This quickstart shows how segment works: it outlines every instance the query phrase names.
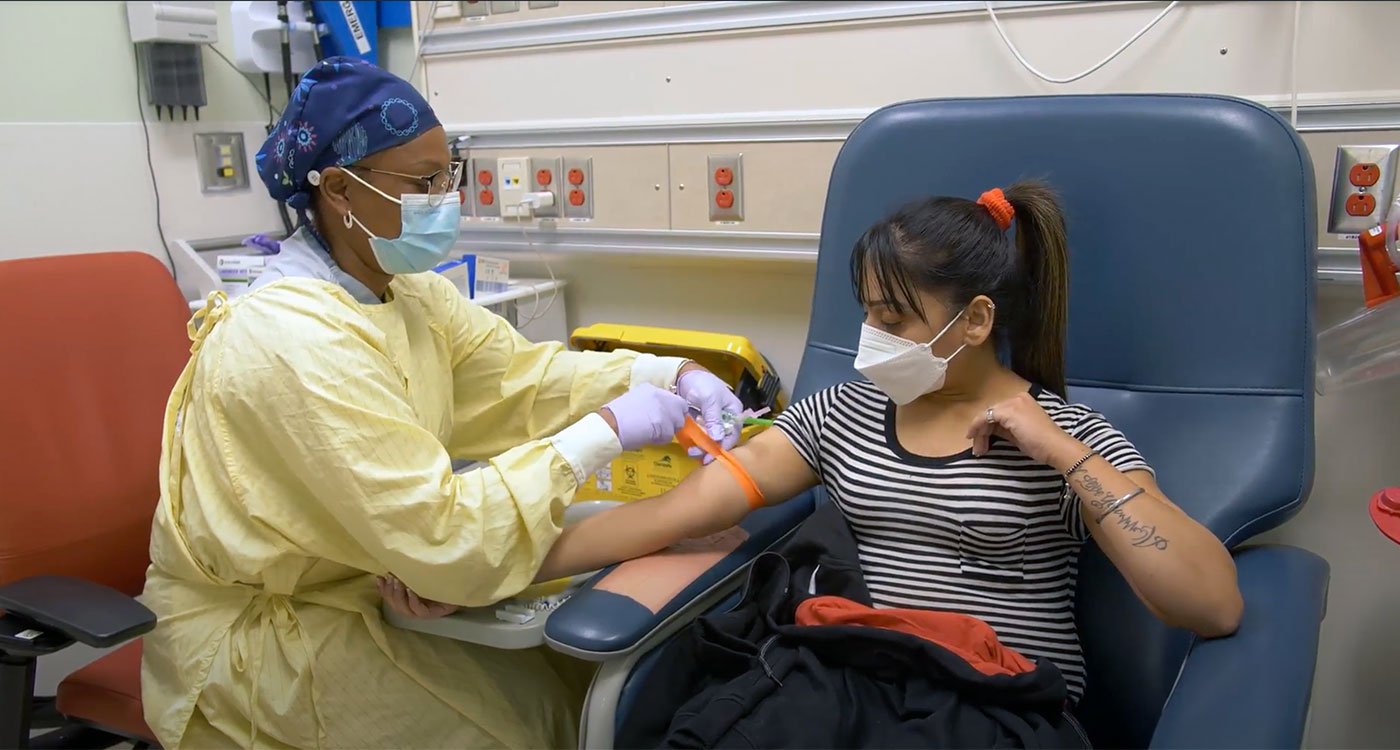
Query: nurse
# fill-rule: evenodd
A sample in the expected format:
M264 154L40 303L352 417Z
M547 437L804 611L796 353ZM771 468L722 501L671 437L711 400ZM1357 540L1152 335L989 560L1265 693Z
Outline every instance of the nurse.
M144 642L143 699L147 721L165 748L562 747L574 745L586 674L581 665L541 650L503 652L385 627L376 577L392 577L431 600L481 606L518 593L535 579L581 481L625 450L671 439L689 409L698 409L719 436L721 411L742 407L719 379L690 362L633 353L578 353L525 340L500 318L464 299L452 285L429 271L453 249L459 225L461 164L450 160L445 133L425 100L408 83L357 59L333 58L308 71L256 159L271 196L296 208L303 221L249 294L231 303L217 294L191 324L193 354L167 405L162 456L162 496L154 521L145 601L160 621ZM454 475L453 457L489 460L480 470Z

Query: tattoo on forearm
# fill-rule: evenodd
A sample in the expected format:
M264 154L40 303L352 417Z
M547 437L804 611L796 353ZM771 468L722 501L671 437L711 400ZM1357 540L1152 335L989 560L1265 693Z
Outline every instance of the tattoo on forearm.
M1153 548L1159 550L1166 550L1169 543L1166 538L1156 534L1156 526L1150 524L1144 525L1126 513L1121 508L1113 512L1112 516L1119 526L1135 537L1131 542L1131 546L1138 548Z
M1097 510L1101 510L1111 504L1115 500L1114 496L1105 489L1094 475L1085 472L1081 480L1084 491L1088 493L1088 500L1091 507Z
M1158 534L1155 524L1143 524L1129 514L1121 507L1112 512L1111 519L1132 537L1130 544L1136 548L1150 548L1160 550L1167 550L1170 540ZM1096 477L1086 471L1081 476L1080 484L1087 495L1087 503L1092 509L1100 511L1112 504L1117 498L1105 489Z

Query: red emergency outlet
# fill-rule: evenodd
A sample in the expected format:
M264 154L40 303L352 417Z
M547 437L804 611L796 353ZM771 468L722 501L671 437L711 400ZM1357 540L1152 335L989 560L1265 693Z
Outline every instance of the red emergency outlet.
M480 170L477 176L478 183L483 186L490 186L493 182L493 175L491 171L487 170Z
M488 189L482 189L479 194L479 202L484 206L490 206L494 204L494 195L492 191Z
M578 168L574 168L569 170L567 177L570 184L575 186L579 186L583 184L585 180L585 174L583 170Z
M1373 195L1357 193L1348 197L1345 204L1345 210L1349 215L1361 217L1370 215L1376 210L1376 201Z
M575 189L570 191L568 198L569 202L572 206L579 207L584 205L586 201L586 195L583 190Z
M734 204L734 193L726 189L717 191L715 198L716 204L719 208L726 209L732 208Z
M721 167L715 170L714 178L717 185L724 187L730 186L733 182L734 177L732 169L725 167Z
M553 175L551 170L547 169L538 169L536 175L536 182L541 186L549 186L553 180Z
M1349 172L1349 178L1352 185L1358 187L1370 187L1376 184L1380 178L1380 170L1379 166L1373 163L1361 163L1352 166Z

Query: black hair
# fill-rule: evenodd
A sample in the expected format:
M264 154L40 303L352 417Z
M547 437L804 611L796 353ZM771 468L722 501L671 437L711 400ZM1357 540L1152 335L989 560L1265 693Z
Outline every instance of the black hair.
M924 289L944 299L953 310L960 310L981 294L995 303L994 343L1008 345L1013 372L1064 397L1066 391L1064 358L1068 287L1067 239L1064 219L1056 195L1048 185L1037 181L1019 181L1004 190L1005 197L1015 211L1014 243L985 205L957 197L934 197L912 202L869 228L857 242L851 257L852 278L857 298L866 303L867 280L872 280L883 299L899 315L909 309L928 322L916 291Z

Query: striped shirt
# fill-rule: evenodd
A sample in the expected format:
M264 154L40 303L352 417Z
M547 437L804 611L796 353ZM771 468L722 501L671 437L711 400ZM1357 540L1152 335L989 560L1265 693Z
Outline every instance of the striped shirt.
M789 407L775 422L818 476L844 514L855 537L866 582L877 607L933 609L969 614L990 623L1004 643L1034 659L1050 659L1065 676L1073 700L1083 694L1086 673L1073 614L1078 555L1088 532L1081 518L1078 498L1055 469L1035 461L1008 442L994 438L987 454L978 458L970 451L938 458L910 454L896 439L893 402L869 382L850 382L821 391ZM1072 405L1050 392L1033 386L1031 393L1055 423L1121 470L1151 470L1135 447L1101 415L1081 405Z

